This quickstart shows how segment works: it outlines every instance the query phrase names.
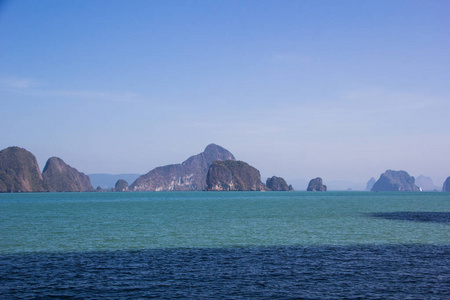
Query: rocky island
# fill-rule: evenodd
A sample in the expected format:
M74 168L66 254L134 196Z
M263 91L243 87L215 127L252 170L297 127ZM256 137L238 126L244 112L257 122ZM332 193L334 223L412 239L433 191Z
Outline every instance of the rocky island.
M414 177L409 175L406 171L400 171L388 170L380 176L380 177L377 181L372 187L371 191L420 191L419 187L416 186Z
M227 161L216 161L212 163L207 174L206 184L207 184L206 190L211 191L265 191L267 189L261 181L260 172L255 168L244 162L240 161L229 160Z
M272 191L294 191L292 185L288 185L284 179L280 177L274 176L272 177L267 179L266 182L266 187Z
M122 179L119 179L116 183L114 189L115 192L125 192L129 190L129 187L128 182Z
M44 181L39 169L37 161L34 155L25 149L17 147L10 147L0 151L0 192L45 192L49 190L48 186Z
M209 144L202 153L192 156L182 163L158 167L152 170L146 174L141 176L133 182L129 188L132 191L198 191L206 189L206 178L210 165L215 161L235 160L234 156L227 150L215 144Z
M36 158L32 153L25 149L17 147L10 147L0 151L0 192L70 192L93 191L93 189L88 176L78 171L65 163L62 159L55 157L50 158L47 162L41 175Z
M90 192L94 191L88 176L80 172L76 169L68 165L61 159L57 157L51 157L47 162L45 166L42 174L44 182L47 183L50 192Z
M308 191L327 191L327 186L323 184L322 178L318 177L316 178L311 180L308 185L307 190Z

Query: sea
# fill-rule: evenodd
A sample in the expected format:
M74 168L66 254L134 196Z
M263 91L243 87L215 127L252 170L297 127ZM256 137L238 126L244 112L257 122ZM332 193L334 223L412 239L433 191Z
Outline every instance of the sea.
M111 193L30 193L0 194L0 299L278 299L450 299L450 193L376 192L141 192Z

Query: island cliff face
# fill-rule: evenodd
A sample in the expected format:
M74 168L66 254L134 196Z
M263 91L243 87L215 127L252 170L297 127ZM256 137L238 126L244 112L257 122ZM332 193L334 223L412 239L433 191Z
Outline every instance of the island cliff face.
M34 155L25 149L17 147L10 147L0 151L0 192L44 192L48 191L48 186L43 180L37 161Z
M208 171L206 182L207 185L206 190L211 191L261 191L267 189L261 181L260 172L255 168L242 161L233 161L229 160L227 161L217 161L213 162Z
M91 184L89 177L83 173L77 171L78 170L68 165L61 159L56 157L52 157L47 161L42 174L44 181L48 184L50 192L90 192L94 190Z
M266 187L271 190L274 191L292 191L294 190L292 186L293 185L288 185L284 179L280 177L274 176L272 177L267 179L266 182Z
M420 191L420 189L415 185L415 181L414 177L410 176L406 171L400 171L388 170L381 175L377 182L372 187L371 191Z
M195 191L204 190L206 187L206 179L209 168L214 161L235 160L234 156L227 150L215 144L210 144L205 148L204 152L189 158L181 164L174 164L155 168L146 174L139 177L129 188L129 190L136 191Z
M450 192L450 177L448 177L444 183L443 186L443 190L441 191L446 192Z
M318 177L316 178L311 180L308 185L307 190L308 191L327 191L327 186L323 184L322 178Z

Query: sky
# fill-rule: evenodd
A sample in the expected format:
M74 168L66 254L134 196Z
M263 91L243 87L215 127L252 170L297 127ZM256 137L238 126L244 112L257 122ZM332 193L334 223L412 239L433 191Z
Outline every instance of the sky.
M292 179L311 179L319 176L326 180L345 180L364 183L388 169L403 170L414 176L429 175L437 186L441 186L450 171L450 1L379 0L357 1L156 1L65 1L53 0L31 1L0 1L0 149L19 145L36 155L41 170L49 157L57 156L83 173L145 173L158 166L182 162L190 156L202 152L208 144L215 143L231 151L237 159L245 161L260 170L263 178L274 175Z

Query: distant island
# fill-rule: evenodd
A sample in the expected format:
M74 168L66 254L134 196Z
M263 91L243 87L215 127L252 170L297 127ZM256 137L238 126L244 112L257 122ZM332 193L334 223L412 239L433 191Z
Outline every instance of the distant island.
M280 177L275 176L271 176L273 177L267 179L266 182L266 184L267 188L273 191L294 191L294 187L293 189L292 185L288 185L284 179Z
M318 177L316 178L311 180L308 185L307 190L308 191L327 191L327 186L323 184L323 182L322 178Z
M405 171L400 171L388 170L382 174L381 174L380 178L376 181L371 190L372 191L420 191L419 187L415 185L415 178L411 176Z
M192 156L181 163L162 166L156 168L143 175L131 174L114 175L104 174L91 174L92 178L105 184L106 189L99 184L95 190L92 185L90 177L65 163L60 157L49 158L41 174L35 155L27 150L19 147L9 147L0 151L0 192L12 193L21 192L91 192L108 191L119 192L142 191L294 191L292 185L288 185L283 178L275 176L268 178L265 183L262 182L259 170L245 162L236 160L233 154L221 146L214 144L209 144L201 153ZM371 178L367 184L366 190L377 191L437 191L430 178L425 176L419 176L417 181L405 171L388 170L381 174L378 180ZM323 184L322 178L318 177L310 180L306 191L327 191L327 186ZM450 192L450 177L444 182L442 192Z
M366 188L365 190L367 191L371 191L372 188L376 181L377 180L373 177L371 177L367 183Z

